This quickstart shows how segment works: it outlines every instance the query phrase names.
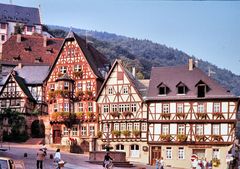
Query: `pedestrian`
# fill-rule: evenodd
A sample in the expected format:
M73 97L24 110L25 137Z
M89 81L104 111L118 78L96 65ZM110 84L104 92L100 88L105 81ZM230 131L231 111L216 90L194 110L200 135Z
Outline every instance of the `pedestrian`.
M37 153L37 169L43 169L43 161L45 157L45 154L43 150L41 149L39 149Z
M57 149L54 156L54 162L58 163L61 159L60 149Z
M160 169L164 169L164 162L163 157L159 158L161 159L160 162Z
M206 158L202 158L202 169L207 169L207 162Z
M156 169L159 169L160 165L160 161L157 157L156 162L156 166L155 164Z

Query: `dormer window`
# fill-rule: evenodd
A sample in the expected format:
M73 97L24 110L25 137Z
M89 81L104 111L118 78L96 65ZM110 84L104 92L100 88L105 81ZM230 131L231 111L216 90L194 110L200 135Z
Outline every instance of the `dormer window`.
M42 62L42 58L40 56L35 58L35 63L39 63Z
M156 87L159 89L159 93L157 94L162 95L167 95L167 94L169 90L169 89L165 84L161 83Z
M80 72L81 70L81 65L75 65L74 68L74 72Z
M187 88L185 84L181 82L180 82L176 85L177 89L177 94L182 95L186 94L187 92Z
M65 74L67 71L67 67L65 66L61 66L60 68L60 72L63 74Z
M27 51L32 51L30 46L24 48L26 52Z
M196 88L197 86L197 97L205 97L205 94L208 92L209 88L201 79L195 86Z
M13 59L14 61L18 61L22 59L21 58L19 54L18 56L14 56Z

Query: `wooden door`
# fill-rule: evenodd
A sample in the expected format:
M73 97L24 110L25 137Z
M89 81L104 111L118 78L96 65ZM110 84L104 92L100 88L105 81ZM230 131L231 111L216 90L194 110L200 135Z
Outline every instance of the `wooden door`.
M61 130L53 130L53 143L56 144L60 144L61 142Z
M159 146L153 146L152 149L151 161L151 165L155 165L156 163L156 159L160 159L161 155L161 147Z

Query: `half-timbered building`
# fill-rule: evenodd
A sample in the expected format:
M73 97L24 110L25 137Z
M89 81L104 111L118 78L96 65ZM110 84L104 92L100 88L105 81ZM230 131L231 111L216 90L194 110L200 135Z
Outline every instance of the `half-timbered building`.
M43 85L43 82L48 74L49 70L49 66L23 66L20 64L12 70L9 74L0 81L1 86L0 87L0 112L5 111L5 109L11 109L12 111L16 111L20 113L25 117L27 121L27 125L28 133L31 134L31 126L33 121L38 119L38 115L47 115L47 104L45 101L45 89Z
M214 166L220 165L220 168L226 168L226 163L225 159L235 139L236 113L238 109L239 99L228 91L222 87L198 68L195 66L190 58L188 66L181 66L152 68L148 94L146 101L148 105L148 141L150 148L150 163L154 164L156 158L163 157L166 165L170 165L174 167L179 167L179 166L187 168L191 167L191 155L195 154L200 158L206 158L209 162L211 159Z
M147 106L143 102L143 98L146 94L146 87L139 81L125 68L123 66L120 60L116 60L111 69L100 91L98 96L97 101L99 108L99 112L100 116L99 118L100 126L98 146L98 150L103 150L107 146L111 146L116 151L121 151L126 152L126 156L128 160L141 162L148 163L148 158L147 129Z
M66 37L58 55L50 71L50 73L46 81L47 83L47 89L48 111L50 115L50 119L51 129L50 133L51 137L51 143L69 145L72 140L77 141L85 152L92 148L91 141L96 135L98 127L98 112L95 99L110 65L106 58L84 40L72 32L69 32L68 36Z

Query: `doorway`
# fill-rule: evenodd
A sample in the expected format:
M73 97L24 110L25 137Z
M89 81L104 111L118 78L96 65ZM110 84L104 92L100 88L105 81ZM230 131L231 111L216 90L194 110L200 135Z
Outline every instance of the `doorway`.
M193 149L193 154L196 154L198 156L198 160L199 159L205 158L205 149Z
M155 165L156 163L156 159L160 159L161 155L161 147L159 146L153 146L152 148L151 161L151 165Z

